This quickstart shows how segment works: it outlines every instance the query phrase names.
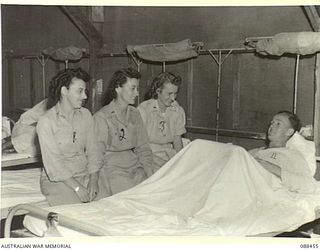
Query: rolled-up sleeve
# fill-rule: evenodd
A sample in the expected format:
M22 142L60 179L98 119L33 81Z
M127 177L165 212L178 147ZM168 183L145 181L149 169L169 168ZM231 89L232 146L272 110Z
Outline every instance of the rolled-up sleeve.
M54 136L52 129L50 120L45 116L40 118L36 128L40 144L43 163L46 172L50 181L63 181L68 179L72 177L72 172L65 166L63 158Z
M88 111L86 115L87 125L86 132L87 130L86 150L86 152L88 160L88 170L89 174L97 172L100 169L101 165L100 161L103 160L99 158L98 148L97 141L97 137L95 134L94 123L93 118L89 111Z
M175 130L175 134L176 136L183 135L185 132L186 134L185 124L186 122L185 113L182 107L179 107L177 111L178 113L178 118L176 122Z
M134 149L134 152L139 156L139 160L141 164L142 164L144 168L151 168L153 160L152 153L150 146L149 146L147 133L143 122L139 112L137 112L137 145Z
M93 118L94 122L94 134L96 138L98 166L100 168L102 167L104 163L104 159L103 158L107 148L108 132L108 125L107 123L101 115L97 114L95 114Z

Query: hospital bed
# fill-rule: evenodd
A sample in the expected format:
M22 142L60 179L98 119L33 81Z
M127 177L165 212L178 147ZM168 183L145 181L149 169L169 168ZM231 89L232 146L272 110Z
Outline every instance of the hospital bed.
M7 167L21 165L34 163L39 162L41 157L37 156L32 156L28 154L23 154L15 152L10 153L2 154L1 163L1 167Z
M35 131L34 125L30 125L32 119L36 119L35 111L27 113L24 112L30 109L21 109L22 113L18 122L17 123L7 117L2 117L2 140L1 169L1 219L6 218L9 208L22 203L44 203L45 199L40 190L41 158L40 153L32 148L36 148L34 143ZM37 104L38 109L43 107L43 101L39 104ZM27 121L25 123L21 121Z
M40 178L41 168L30 168L32 169L14 170L8 170L2 171L1 176L1 219L6 218L9 208L14 206L18 204L29 203L34 203L38 205L46 204L45 196L41 193L40 186Z
M37 164L41 162L40 156L32 156L27 154L23 154L15 152L6 153L2 153L1 160L1 213L1 225L3 225L7 219L8 214L15 205L22 204L32 204L41 208L49 206L44 195L41 193L40 186L40 179L41 169ZM20 227L22 219L26 211L21 210L14 214L14 218L11 219L14 225L18 225ZM17 230L13 233L16 234Z
M41 193L40 186L40 178L41 168L35 165L39 161L38 157L31 157L23 155L19 155L19 157L14 156L7 157L3 155L1 163L1 213L1 226L4 226L9 213L13 207L19 204L32 204L42 208L49 206L44 195ZM20 228L22 227L22 223L23 217L26 213L26 211L21 210L14 214L14 218L11 219L13 226L13 235L18 236ZM1 234L3 238L3 228Z
M283 188L277 180L265 170L241 147L227 144L202 140L196 140L187 146L151 177L133 188L102 200L89 203L66 205L41 209L31 206L14 207L14 210L30 210L24 221L25 227L36 235L43 236L54 227L59 235L66 236L101 235L122 235L126 236L139 235L157 235L166 236L170 235L239 236L275 235L283 232L295 230L304 224L320 218L320 183L315 181L316 189L313 193L303 194L291 192ZM10 220L6 225L6 236L10 236ZM13 216L9 214L8 218Z

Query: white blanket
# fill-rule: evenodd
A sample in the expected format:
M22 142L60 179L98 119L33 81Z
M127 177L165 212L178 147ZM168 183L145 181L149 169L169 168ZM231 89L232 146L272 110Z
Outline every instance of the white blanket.
M96 202L84 204L68 205L49 208L51 210L72 218L92 224L104 231L106 235L195 235L236 236L255 235L265 233L293 230L303 224L315 219L315 208L320 205L320 188L319 183L315 193L307 194L302 194L290 192L282 185L279 179L268 172L245 150L237 146L196 139L174 157L155 174L134 188ZM28 215L23 223L29 230L42 236L46 228L45 223ZM79 234L58 225L59 232L66 236L74 236Z
M8 208L19 204L26 203L44 202L46 200L45 196L41 193L40 186L40 180L41 168L32 168L34 169L14 170L1 170L1 197L0 201L1 207L1 218L6 217Z

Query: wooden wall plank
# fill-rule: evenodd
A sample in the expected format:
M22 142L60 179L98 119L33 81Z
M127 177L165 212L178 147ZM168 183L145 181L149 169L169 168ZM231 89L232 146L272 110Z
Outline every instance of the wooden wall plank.
M30 100L31 106L34 106L35 104L35 94L34 77L34 73L33 60L31 59L29 59L29 63L30 77Z
M319 158L320 154L320 56L319 52L316 56L315 78L315 97L314 106L315 104L314 111L314 121L313 125L314 131L314 140L316 147L316 154ZM315 177L317 180L320 180L320 162L318 162L318 166L317 170L318 170Z
M9 101L10 109L16 108L15 107L15 90L13 78L13 60L10 58L9 57L7 61L8 63L8 70L7 74L8 83Z

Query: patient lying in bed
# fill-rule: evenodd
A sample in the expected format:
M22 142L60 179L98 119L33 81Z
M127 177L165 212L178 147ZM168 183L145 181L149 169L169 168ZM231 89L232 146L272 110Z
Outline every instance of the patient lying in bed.
M250 152L259 163L268 171L281 178L282 183L291 191L304 191L308 192L314 190L312 170L308 167L308 163L301 153L286 147L288 140L293 136L299 136L296 132L300 130L301 126L299 118L289 111L279 111L273 118L268 129L267 136L267 147L251 150Z
M241 236L254 235L272 232L291 231L306 223L315 219L315 209L320 206L320 184L313 179L309 165L298 152L284 147L289 144L277 144L286 141L295 130L284 121L278 123L275 118L289 119L286 114L275 115L268 132L269 147L251 152L258 160L241 147L233 145L203 140L195 140L185 147L152 176L133 188L104 199L89 204L69 205L54 207L50 210L94 226L106 235L196 235ZM45 223L27 215L24 223L27 228L36 234L41 235L47 230ZM63 236L75 236L80 234L61 226L57 226ZM295 155L294 162L299 158L300 166L287 165L284 160L290 160ZM272 164L279 168L273 173L264 162ZM281 165L275 164L277 159ZM273 136L279 130L278 136Z

